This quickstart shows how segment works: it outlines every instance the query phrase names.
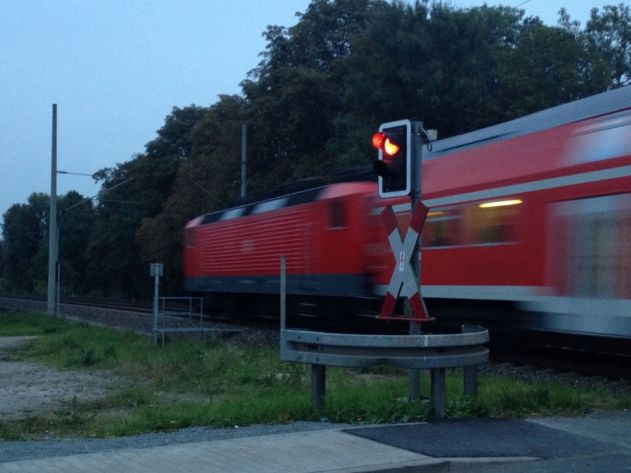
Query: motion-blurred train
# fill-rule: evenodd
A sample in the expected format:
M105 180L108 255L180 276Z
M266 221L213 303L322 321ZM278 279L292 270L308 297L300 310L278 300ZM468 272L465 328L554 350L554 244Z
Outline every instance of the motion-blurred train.
M627 86L466 134L434 142L432 152L423 151L422 180L422 202L430 209L422 236L422 294L426 300L452 301L456 304L504 301L519 310L529 325L548 330L612 336L631 337L631 89ZM329 185L203 215L189 222L185 229L184 268L187 290L211 295L217 300L233 300L248 306L249 302L279 296L279 257L286 255L289 293L304 306L325 307L328 314L336 308L343 312L376 315L395 263L379 213L386 204L392 204L403 232L410 219L409 199L380 199L374 182L351 182Z

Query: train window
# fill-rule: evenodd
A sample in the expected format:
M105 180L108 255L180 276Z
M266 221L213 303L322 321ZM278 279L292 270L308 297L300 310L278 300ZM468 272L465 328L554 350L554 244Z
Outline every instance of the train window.
M518 225L519 205L523 202L518 199L496 201L479 203L456 207L434 208L429 210L423 232L423 247L441 247L507 243L516 241L518 236Z
M244 214L245 210L245 207L239 207L241 208L236 208L227 210L223 213L220 219L222 221L230 220L235 219L240 217Z
M284 197L260 203L255 206L251 214L257 214L271 211L280 209L286 206L289 197Z
M505 199L507 200L494 201L481 203L467 208L465 220L466 229L465 231L471 244L493 244L513 242L517 239L517 220L519 209L522 201L518 199Z
M610 159L631 153L631 142L629 138L631 130L631 116L628 110L606 117L588 121L586 125L577 128L567 147L567 156L572 162L581 163Z
M564 243L559 248L559 255L554 262L560 287L564 294L590 299L631 299L631 243L628 238L631 231L631 194L614 195L594 197L558 203L554 205L553 215L555 226L560 232L554 237Z
M341 228L347 226L346 220L345 209L344 201L340 200L333 200L329 206L329 228Z
M462 209L458 208L445 208L441 209L431 209L428 213L425 225L423 229L423 245L427 247L434 247L449 246L461 244Z

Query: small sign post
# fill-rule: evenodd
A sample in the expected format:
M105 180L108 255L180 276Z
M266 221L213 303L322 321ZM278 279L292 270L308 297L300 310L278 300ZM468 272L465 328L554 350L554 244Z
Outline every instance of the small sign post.
M153 312L153 321L154 343L157 343L158 316L159 304L159 281L163 274L163 263L150 263L150 276L154 278L154 289Z

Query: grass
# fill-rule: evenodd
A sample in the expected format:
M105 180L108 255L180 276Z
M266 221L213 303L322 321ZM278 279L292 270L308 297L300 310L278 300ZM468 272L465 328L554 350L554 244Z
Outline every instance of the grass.
M36 314L0 314L0 336L17 335L40 335L32 344L8 354L9 358L39 362L58 369L89 370L118 380L117 387L105 399L89 402L72 397L61 408L40 417L0 423L0 437L11 439L72 435L104 437L174 429L191 426L228 426L327 419L338 422L357 423L388 423L426 420L431 414L428 400L410 401L407 396L409 385L406 373L395 369L379 367L369 370L328 369L326 407L321 413L311 406L309 366L280 362L277 348L263 347L234 347L219 341L204 343L190 340L168 343L164 348L154 345L150 339L133 333L75 323ZM448 416L453 417L482 416L507 416L577 414L596 409L618 409L631 407L631 394L626 396L600 391L580 390L560 383L531 384L496 376L480 376L479 395L475 400L463 396L460 371L449 371L447 379ZM430 392L428 376L422 376L422 393Z

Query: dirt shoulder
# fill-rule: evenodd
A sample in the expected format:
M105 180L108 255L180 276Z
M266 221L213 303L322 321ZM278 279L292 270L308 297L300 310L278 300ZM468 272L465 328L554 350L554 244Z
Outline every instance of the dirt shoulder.
M18 361L12 361L9 352L23 345L31 342L35 337L0 337L0 421L12 420L45 414L66 404L72 403L75 397L80 402L99 399L105 397L113 384L113 380L107 378L100 374L88 373L53 369L37 363Z

